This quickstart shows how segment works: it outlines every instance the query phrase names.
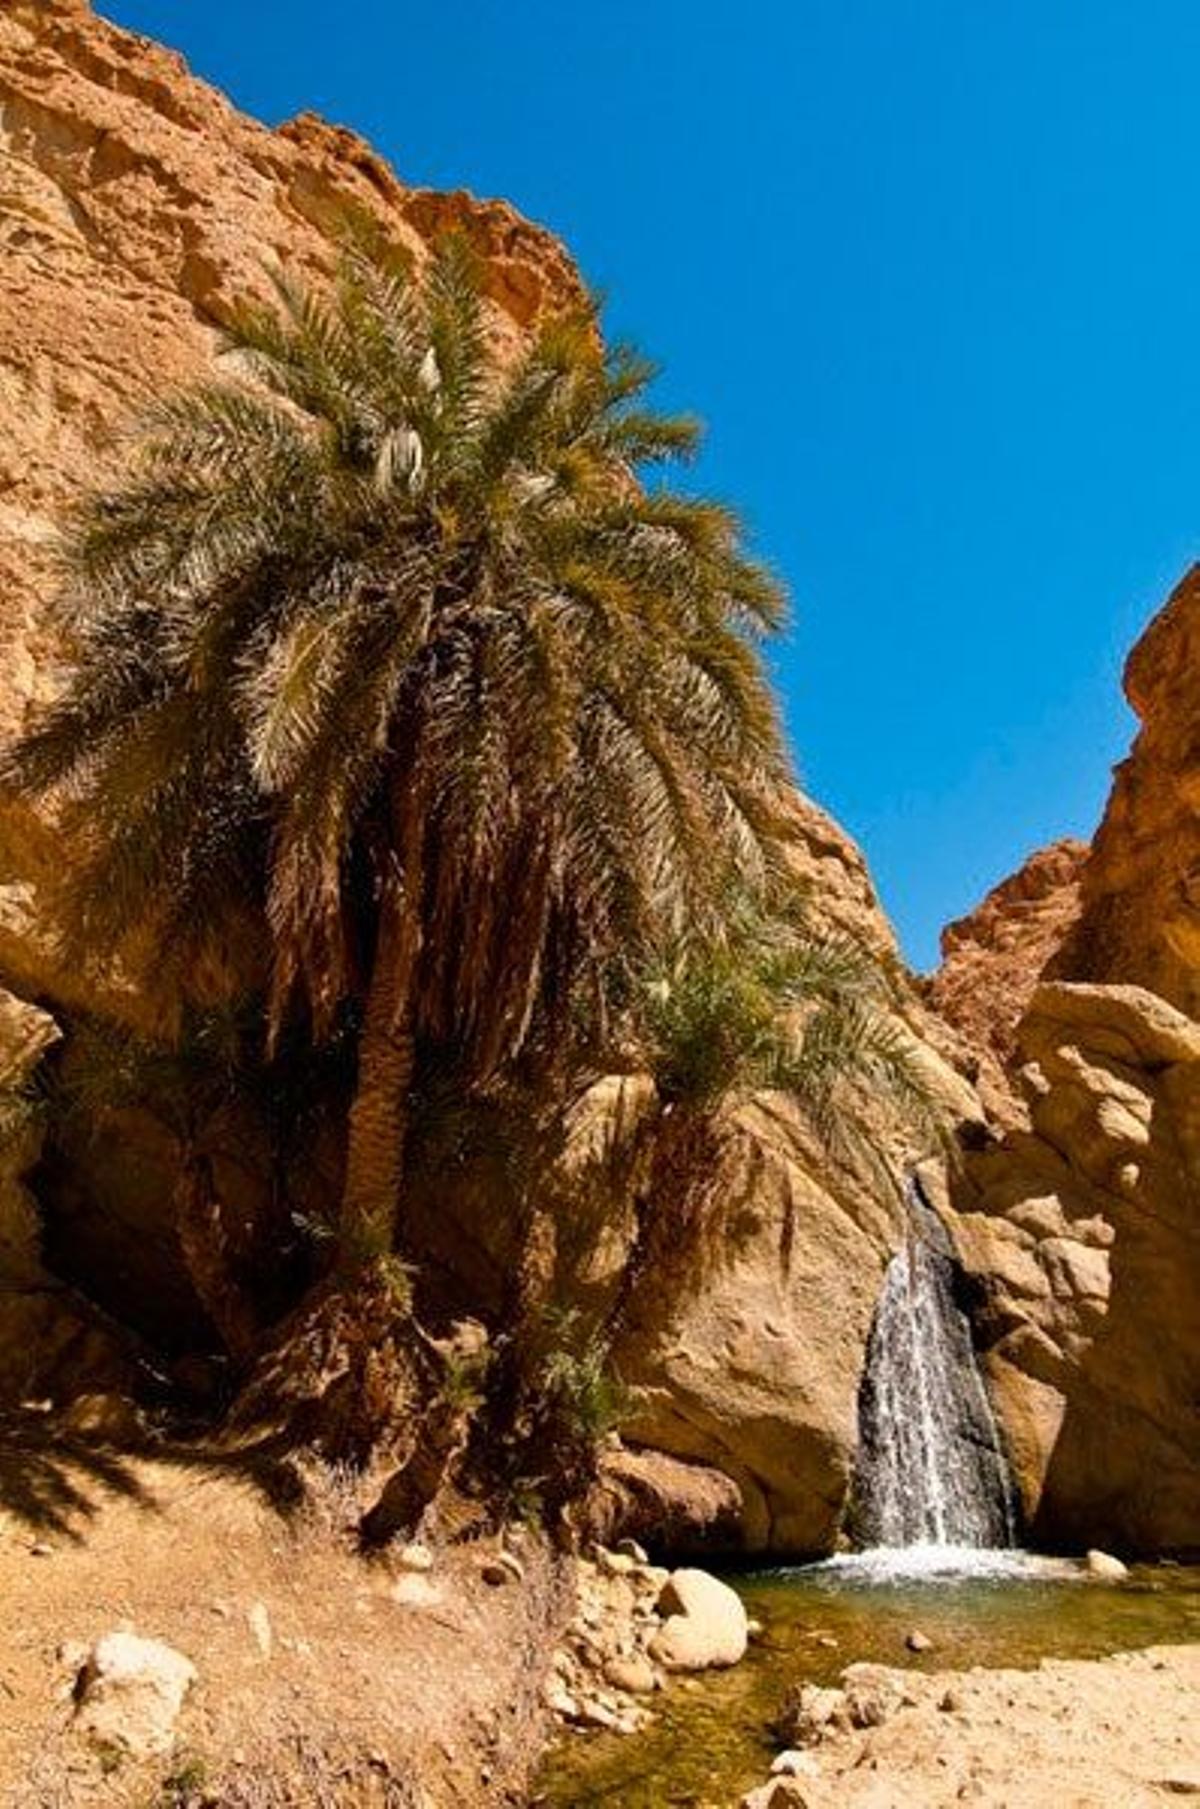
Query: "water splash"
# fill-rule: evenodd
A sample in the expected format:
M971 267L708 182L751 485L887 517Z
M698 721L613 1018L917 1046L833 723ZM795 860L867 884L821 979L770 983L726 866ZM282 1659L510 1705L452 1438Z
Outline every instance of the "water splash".
M871 1333L859 1403L860 1443L855 1485L858 1542L870 1548L900 1548L926 1554L925 1569L944 1568L951 1551L1010 1548L1016 1543L1011 1484L986 1390L975 1357L969 1322L955 1295L956 1261L946 1229L915 1182L910 1185L908 1237L889 1265Z

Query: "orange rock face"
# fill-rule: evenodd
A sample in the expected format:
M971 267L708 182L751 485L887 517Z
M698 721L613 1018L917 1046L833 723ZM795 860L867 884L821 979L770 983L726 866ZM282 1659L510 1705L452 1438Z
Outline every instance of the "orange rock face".
M408 189L360 137L306 114L272 131L238 113L222 95L193 77L178 54L106 24L81 0L5 0L0 19L0 493L0 730L12 727L29 699L53 679L36 638L39 603L51 579L49 549L56 509L111 453L112 432L150 392L191 376L213 354L215 331L231 301L262 289L267 264L282 260L313 272L330 268L337 226L349 208L367 212L419 258L430 238L453 226L467 233L487 261L499 332L526 325L546 306L581 297L579 279L561 244L503 203Z
M929 1003L977 1048L989 1049L1006 1065L1014 1053L1016 1027L1045 968L1072 929L1078 916L1080 877L1089 852L1087 844L1068 837L1034 853L1017 872L996 886L972 913L946 926L941 936L942 964L930 982Z
M273 262L317 274L333 267L337 232L349 211L373 217L419 261L432 238L453 227L467 234L487 264L497 338L513 337L544 311L583 299L582 285L562 245L504 203L408 189L363 139L307 114L273 131L241 114L220 93L193 77L177 53L104 23L83 0L4 0L0 8L0 643L0 740L19 726L29 705L57 685L55 650L42 626L45 600L54 585L53 542L59 512L81 485L92 484L119 452L118 430L149 396L190 379L212 359L229 304L264 289ZM62 858L53 836L35 814L9 806L0 812L0 973L28 996L83 1006L96 1004L94 979L54 957L37 897L39 882Z
M1153 991L1193 1017L1200 1017L1200 565L1191 568L1129 656L1124 690L1142 725L1128 758L1118 766L1110 799L1081 881L1079 921L1060 958L1057 969L1066 979L1138 984Z

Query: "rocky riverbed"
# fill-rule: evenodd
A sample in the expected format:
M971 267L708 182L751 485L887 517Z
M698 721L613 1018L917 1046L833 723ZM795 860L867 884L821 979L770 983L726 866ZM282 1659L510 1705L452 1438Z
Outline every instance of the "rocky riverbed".
M1106 1738L1100 1691L1071 1693L1063 1679L1112 1676L1116 1653L1163 1648L1200 1651L1200 1571L1172 1566L1143 1566L1110 1578L1083 1561L1037 1559L1013 1552L956 1577L907 1574L861 1560L733 1578L755 1633L740 1664L699 1676L664 1673L656 1690L637 1699L644 1712L631 1738L577 1716L554 1743L534 1800L550 1809L580 1809L602 1804L628 1809L730 1809L767 1782L773 1763L790 1747L802 1751L796 1785L818 1806L859 1785L858 1757L870 1776L881 1773L880 1794L860 1799L880 1806L931 1801L919 1772L909 1791L904 1772L923 1740L940 1779L939 1753L953 1749L955 1790L970 1782L972 1765L986 1781L1005 1758L1016 1769L1026 1745L1044 1768L1057 1751L1050 1736L1061 1723L1068 1744ZM1153 1709L1176 1675L1134 1665L1121 1687L1134 1692L1148 1678L1148 1722L1164 1734L1146 1750L1164 1777L1186 1778L1192 1757L1173 1743L1171 1725ZM1063 1804L1123 1804L1122 1796L1067 1796ZM923 1717L910 1754L900 1735L919 1710ZM576 1637L590 1597L585 1580L571 1637ZM876 1748L870 1742L895 1720L900 1731ZM1000 1787L987 1796L958 1800L1009 1804ZM619 1629L609 1624L596 1643L619 1641ZM949 1694L971 1711L937 1707ZM1019 1712L1006 1736L1010 1694ZM1113 1767L1134 1763L1114 1748ZM787 1786L772 1784L782 1804Z

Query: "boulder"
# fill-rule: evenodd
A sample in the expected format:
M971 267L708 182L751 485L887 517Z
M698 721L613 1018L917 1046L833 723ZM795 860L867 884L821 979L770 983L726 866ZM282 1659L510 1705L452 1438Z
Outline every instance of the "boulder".
M116 1630L103 1636L93 1647L82 1674L76 1718L76 1730L99 1747L123 1751L139 1758L167 1754L174 1744L176 1723L187 1694L197 1678L196 1668L185 1655L163 1642Z
M970 914L946 926L941 933L941 963L930 983L929 998L935 1009L969 1040L973 1048L989 1052L1001 1064L1007 1064L1015 1053L1016 1027L1046 966L1072 930L1079 916L1081 875L1089 853L1087 843L1067 837L1033 853L1019 870L994 887Z
M1090 1549L1086 1554L1084 1564L1089 1575L1107 1581L1121 1581L1128 1577L1128 1568L1121 1560L1099 1549Z
M771 1778L767 1783L748 1793L741 1799L741 1809L804 1809L818 1800L807 1792L797 1777L788 1775Z
M819 1764L812 1753L793 1749L786 1749L777 1755L771 1766L771 1776L794 1777L814 1777L819 1775Z
M743 1603L734 1590L706 1572L696 1569L684 1569L673 1572L663 1589L657 1606L665 1621L650 1642L649 1656L669 1670L698 1670L735 1664L744 1656L748 1641L747 1619Z
M606 1664L604 1673L606 1680L614 1689L635 1694L651 1693L657 1688L657 1680L654 1666L647 1658L639 1657L613 1658Z

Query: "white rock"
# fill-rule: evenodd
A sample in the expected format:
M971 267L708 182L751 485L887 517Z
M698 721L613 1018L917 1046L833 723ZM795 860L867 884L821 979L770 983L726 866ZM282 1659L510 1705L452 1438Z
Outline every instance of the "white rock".
M748 1620L740 1597L727 1585L700 1569L682 1569L671 1574L659 1597L659 1611L667 1617L648 1647L651 1658L671 1670L695 1670L735 1664L744 1656L748 1641Z
M655 1670L649 1659L634 1656L612 1658L605 1667L605 1679L613 1688L623 1692L638 1694L652 1693L656 1686Z
M771 1765L771 1776L806 1777L816 1777L820 1775L820 1768L814 1756L810 1753L794 1749L789 1749L780 1753Z
M600 1728L609 1731L618 1731L620 1718L617 1712L599 1699L582 1699L577 1703L576 1719L583 1726Z
M198 1677L195 1667L186 1656L164 1643L127 1632L112 1632L102 1637L93 1648L86 1663L75 1725L84 1736L104 1746L119 1748L138 1757L168 1753L173 1745L175 1725L186 1694Z
M560 1684L552 1682L546 1686L543 1692L543 1700L547 1708L561 1719L574 1720L578 1714L578 1704L575 1697Z
M251 1633L262 1657L265 1661L271 1657L273 1641L273 1632L268 1609L262 1601L254 1601L247 1611L247 1619Z
M791 1710L786 1731L791 1738L806 1746L821 1743L828 1731L847 1729L851 1725L849 1705L844 1690L807 1684L802 1686Z
M404 1574L393 1583L388 1593L391 1600L404 1606L420 1609L433 1607L442 1601L442 1593L438 1586L423 1574L409 1572Z
M393 1554L395 1563L400 1569L415 1573L427 1573L433 1568L434 1556L428 1545L419 1541L411 1541L398 1548Z
M1122 1561L1113 1556L1098 1549L1092 1549L1087 1552L1084 1560L1086 1569L1090 1575L1103 1579L1115 1581L1128 1577L1128 1568Z

